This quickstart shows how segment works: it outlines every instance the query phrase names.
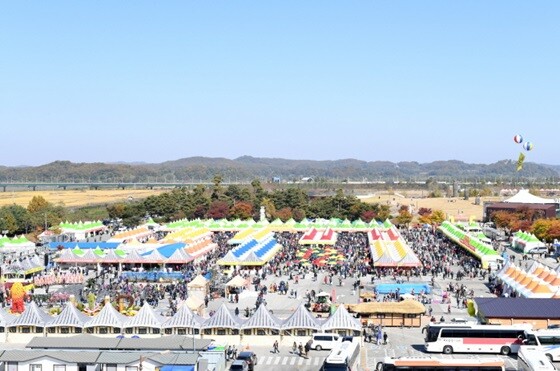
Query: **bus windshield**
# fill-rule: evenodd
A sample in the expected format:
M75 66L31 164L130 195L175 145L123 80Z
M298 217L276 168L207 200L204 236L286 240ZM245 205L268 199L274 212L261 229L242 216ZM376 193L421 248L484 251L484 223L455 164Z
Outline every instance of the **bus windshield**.
M524 335L523 346L530 346L542 352L547 357L552 361L560 361L560 330L556 329L549 330L545 329L543 330L529 330L525 331Z

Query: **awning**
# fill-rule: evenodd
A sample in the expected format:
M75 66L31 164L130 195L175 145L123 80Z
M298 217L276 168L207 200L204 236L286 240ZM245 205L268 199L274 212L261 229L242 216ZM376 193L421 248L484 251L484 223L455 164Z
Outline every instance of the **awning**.
M167 365L159 368L160 371L193 371L195 370L194 366L189 366L191 365L186 366L168 365Z

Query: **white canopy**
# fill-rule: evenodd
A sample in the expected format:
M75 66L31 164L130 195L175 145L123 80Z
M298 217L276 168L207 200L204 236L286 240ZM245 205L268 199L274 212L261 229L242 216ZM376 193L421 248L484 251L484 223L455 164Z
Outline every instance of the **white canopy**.
M40 309L33 300L30 304L28 304L24 311L20 316L15 318L7 327L28 326L45 327L52 319L52 317Z
M224 302L215 313L209 318L205 321L202 327L206 329L207 328L223 328L240 329L242 321L240 318L231 313Z
M67 302L64 308L61 313L52 320L46 327L77 327L82 328L86 322L92 319L86 315L78 310L72 302Z
M271 314L264 304L261 304L255 312L242 326L243 329L259 328L260 329L266 328L273 329L280 329L281 320L280 320Z
M193 313L186 303L183 303L179 308L175 315L165 322L162 327L165 328L193 328L200 329L203 321L203 319Z
M164 318L160 315L156 313L150 305L146 302L138 312L135 316L129 318L124 324L124 328L146 327L155 328L161 328Z
M290 317L283 323L282 328L285 329L313 329L318 330L320 326L315 318L307 309L302 303Z
M509 203L515 203L538 204L551 204L558 203L553 199L548 199L533 195L533 194L529 193L529 190L521 189L517 194L503 201Z
M106 303L99 313L88 322L84 326L84 328L97 327L109 327L122 328L127 318L116 310L110 303Z
M330 316L327 320L322 326L322 331L340 329L345 329L357 331L361 331L362 327L358 319L354 318L347 310L344 305L339 305L337 309L334 314Z

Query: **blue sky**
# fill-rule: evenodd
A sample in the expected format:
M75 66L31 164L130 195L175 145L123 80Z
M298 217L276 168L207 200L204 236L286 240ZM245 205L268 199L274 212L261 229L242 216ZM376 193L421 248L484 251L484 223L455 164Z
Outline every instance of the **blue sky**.
M159 162L193 156L234 158L242 155L323 160L344 159L428 162L455 159L471 163L488 163L516 157L521 149L511 138L518 133L534 143L534 150L527 154L527 161L560 165L557 155L560 111L560 2L554 1L323 1L170 1L20 2L4 3L0 15L0 118L3 130L0 165L36 165L64 159L76 162Z

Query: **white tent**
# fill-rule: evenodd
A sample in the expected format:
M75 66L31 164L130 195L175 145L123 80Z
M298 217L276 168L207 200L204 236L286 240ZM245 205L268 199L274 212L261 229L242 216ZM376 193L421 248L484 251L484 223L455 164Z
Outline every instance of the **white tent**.
M518 193L502 202L513 203L538 204L553 204L558 203L553 199L548 199L533 195L533 194L529 193L529 190L521 189Z
M74 327L83 328L84 324L92 319L86 315L78 310L72 302L67 302L64 308L60 314L54 318L51 322L46 325L46 327Z
M138 312L135 316L129 318L124 324L123 328L134 328L145 327L161 329L162 324L165 319L161 315L157 314L151 306L146 302Z

